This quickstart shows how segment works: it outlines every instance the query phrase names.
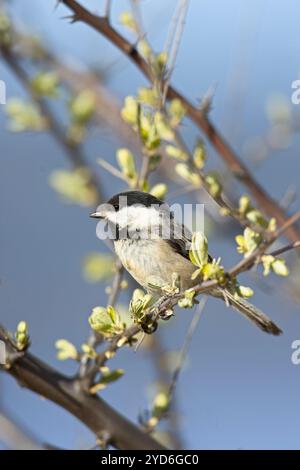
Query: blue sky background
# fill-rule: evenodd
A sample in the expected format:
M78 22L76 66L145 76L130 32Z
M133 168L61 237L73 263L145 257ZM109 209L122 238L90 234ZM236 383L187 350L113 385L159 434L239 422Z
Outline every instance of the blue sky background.
M66 372L74 371L72 364L58 362L55 357L54 341L63 336L80 345L88 333L88 316L94 306L105 303L104 286L87 284L82 277L81 266L84 255L90 251L105 250L104 245L95 237L95 225L88 217L88 210L76 206L63 204L47 183L49 172L68 166L60 147L46 134L10 134L7 129L3 106L0 110L1 157L0 162L0 200L1 220L0 243L0 321L12 330L21 318L29 322L33 353ZM270 278L267 291L260 288L251 276L244 276L244 283L254 286L256 293L254 301L282 327L284 333L279 339L263 334L220 302L209 300L190 349L188 364L179 381L177 396L185 447L199 449L299 448L300 409L299 404L300 368L291 364L291 342L300 338L299 305L291 300L283 281ZM283 96L290 104L291 82L299 77L300 59L299 20L300 5L297 0L277 1L191 0L185 29L172 82L192 100L200 98L212 84L217 83L211 118L230 140L232 145L246 161L249 141L257 136L266 134L269 128L265 105L273 95ZM82 24L71 25L61 18L69 12L63 7L54 10L55 0L28 0L24 2L11 1L12 11L21 24L43 38L47 45L63 59L72 59L110 71L108 87L120 100L146 83L143 77L124 57L101 37ZM65 448L88 448L94 445L93 435L74 418L58 407L21 388L8 376L0 374L0 405L41 440ZM142 349L135 353L127 348L116 357L114 364L127 370L125 376L102 393L109 403L133 420L148 405L149 387L155 378L155 370L147 352ZM275 199L280 200L291 185L300 190L299 136L296 132L287 148L274 151L264 163L254 169L257 178ZM163 46L175 1L143 0L142 4L145 27L154 46L159 51ZM191 311L179 311L175 320L163 325L160 333L165 350L173 351L180 348L191 317ZM92 162L102 155L113 163L117 142L105 129L91 139L86 149ZM210 238L211 249L229 266L238 258L231 240L222 234L221 224ZM0 79L6 80L8 97L25 96L22 87L0 61ZM123 189L121 184L98 168L107 197ZM113 1L113 19L126 7L126 1ZM195 130L192 126L184 131L187 142L192 146ZM93 10L100 9L101 0L83 2ZM214 151L210 150L210 166L220 165ZM240 89L244 89L239 107L236 99ZM296 210L300 203L298 198L289 210ZM235 75L241 67L243 73L238 81ZM234 181L231 189L240 190ZM235 227L232 237L240 231Z

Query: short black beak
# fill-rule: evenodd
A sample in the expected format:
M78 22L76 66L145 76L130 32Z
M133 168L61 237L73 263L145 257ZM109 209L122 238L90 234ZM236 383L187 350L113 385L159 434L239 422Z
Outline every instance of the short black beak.
M93 212L95 213L91 213L90 216L91 218L95 218L99 219L104 218L103 214L99 212Z

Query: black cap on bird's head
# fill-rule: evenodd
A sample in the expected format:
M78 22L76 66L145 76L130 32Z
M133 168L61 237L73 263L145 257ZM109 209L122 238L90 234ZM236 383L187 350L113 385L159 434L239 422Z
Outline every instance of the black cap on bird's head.
M100 206L100 209L90 215L90 217L97 218L105 218L105 212L110 209L118 212L121 207L139 206L143 206L147 208L153 206L158 207L165 204L163 201L148 193L140 191L125 191L127 192L122 192L115 195L111 198L105 204Z

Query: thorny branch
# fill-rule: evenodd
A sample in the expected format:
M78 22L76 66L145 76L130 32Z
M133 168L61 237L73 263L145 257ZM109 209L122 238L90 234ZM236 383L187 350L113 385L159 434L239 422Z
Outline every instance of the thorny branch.
M159 449L163 447L151 437L128 421L98 396L88 393L85 381L92 382L99 370L116 351L126 344L131 345L137 335L142 331L140 325L134 324L112 339L107 348L97 355L95 362L89 367L89 363L83 361L78 376L66 377L50 367L26 351L20 352L5 330L0 326L0 339L5 342L8 356L6 371L18 380L22 385L61 406L82 421L98 436L99 440L120 449ZM167 99L179 98L187 111L189 116L204 133L219 153L233 174L246 186L256 199L261 208L268 214L276 218L281 227L273 234L269 234L254 252L226 272L227 279L231 280L241 273L260 263L262 257L274 241L282 234L286 232L292 243L270 253L274 257L300 246L300 232L293 226L300 217L300 211L287 220L285 213L257 182L210 121L206 113L198 109L176 90L166 81ZM60 0L74 12L73 21L82 21L101 33L131 59L144 74L151 80L151 68L134 47L109 24L110 1L106 2L104 18L91 13L74 0ZM62 146L75 166L88 166L79 147L70 145L45 100L32 95L33 99L37 102L42 112L47 118L53 135ZM154 322L163 317L164 313L177 304L182 295L178 293L161 298L155 306L146 311L146 316ZM8 49L2 47L2 54L5 61L16 74L28 91L32 92L28 76L18 61L18 56ZM119 291L122 274L121 266L117 271L108 300L108 305L114 305ZM218 285L218 280L211 280L199 284L193 288L197 294L208 293ZM176 370L169 392L172 395L182 363ZM143 164L139 181L146 179L149 168ZM94 336L91 340L91 346L96 345L98 338ZM183 358L187 351L184 345ZM191 331L196 326L192 322ZM222 201L223 206L227 202ZM186 341L190 339L189 334Z
M232 149L211 121L206 113L196 107L185 97L173 87L169 85L166 98L171 99L176 98L180 100L186 109L188 115L205 135L219 154L235 177L243 183L252 194L263 211L270 216L276 218L279 225L284 224L287 219L286 214L276 202L271 198L260 184L255 179L246 166ZM136 47L132 45L129 41L113 28L107 17L102 17L92 13L75 0L59 0L73 12L73 16L72 20L75 22L80 21L85 23L105 37L126 55L140 70L147 78L151 80L151 70L149 66L139 53ZM299 240L300 236L300 232L294 225L290 225L286 233L291 242Z

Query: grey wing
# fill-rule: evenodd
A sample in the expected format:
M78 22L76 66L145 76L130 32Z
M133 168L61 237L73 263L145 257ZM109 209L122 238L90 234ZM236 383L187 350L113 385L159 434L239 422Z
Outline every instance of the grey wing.
M171 228L170 239L167 240L168 244L171 246L174 251L182 256L187 259L190 260L189 256L189 252L191 248L192 234L186 226L178 223L174 221ZM209 254L209 261L212 262L212 258Z
M170 237L167 242L172 248L175 252L179 254L185 258L189 260L189 252L191 244L192 236L191 232L187 228L187 227L174 221L171 227Z

